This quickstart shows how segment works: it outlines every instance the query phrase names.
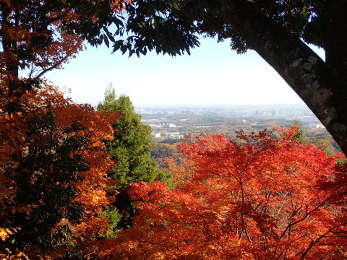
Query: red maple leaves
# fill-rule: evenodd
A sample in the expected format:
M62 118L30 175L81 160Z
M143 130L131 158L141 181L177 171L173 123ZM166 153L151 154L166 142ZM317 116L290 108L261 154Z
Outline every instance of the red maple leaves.
M343 199L343 192L333 192L327 190L330 180L330 185L346 173L345 168L336 164L336 157L329 157L312 145L300 145L295 138L296 129L281 130L275 139L272 133L265 131L255 134L246 135L240 132L239 138L247 142L233 142L221 135L197 137L179 146L185 158L178 164L171 163L171 168L179 182L175 189L170 192L162 183L139 183L132 186L132 198L138 201L139 213L135 220L135 227L124 231L117 240L103 245L100 257L108 255L133 259L285 259L316 259L322 257L326 259L336 259L345 257L346 231L346 223L344 219L345 204L332 202ZM321 189L324 182L326 189Z

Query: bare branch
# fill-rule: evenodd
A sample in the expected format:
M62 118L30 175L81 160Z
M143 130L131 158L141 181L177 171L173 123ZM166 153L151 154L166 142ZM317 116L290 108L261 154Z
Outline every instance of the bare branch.
M45 69L38 74L38 75L33 78L34 80L38 79L44 75L46 73L58 67L71 56L67 55L64 57L59 61L50 67Z

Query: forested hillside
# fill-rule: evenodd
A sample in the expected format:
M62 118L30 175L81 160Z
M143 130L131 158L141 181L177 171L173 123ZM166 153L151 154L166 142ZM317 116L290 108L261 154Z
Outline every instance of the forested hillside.
M151 156L150 128L140 122L140 118L134 111L129 98L122 96L117 99L114 90L108 90L97 111L88 105L78 105L67 99L56 88L46 85L22 96L22 111L2 117L1 135L3 136L1 160L1 257L32 258L39 255L51 259L108 259L255 259L310 258L341 259L346 257L346 207L344 202L346 194L346 165L342 154L328 155L322 150L304 140L298 127L250 133L236 132L238 140L233 141L222 135L187 137L185 142L172 145L163 144L151 153L165 169L160 169Z
M142 122L128 96L117 96L114 89L108 89L97 107L74 102L43 76L48 72L60 68L85 48L85 43L95 47L104 44L114 50L141 56L152 50L173 55L180 55L199 45L197 34L231 40L231 48L241 53L250 48L258 51L305 100L328 129L343 151L347 150L345 91L345 63L336 57L345 58L344 40L330 38L330 28L334 27L341 34L345 33L344 12L346 5L343 1L266 1L220 0L216 1L164 0L134 1L128 0L58 1L0 0L0 259L225 259L347 259L347 161L344 154L326 150L307 137L298 125L257 131L241 130L233 132L232 136L199 134L185 135L179 142L152 144L150 127ZM302 40L324 48L328 56L325 62L307 47Z

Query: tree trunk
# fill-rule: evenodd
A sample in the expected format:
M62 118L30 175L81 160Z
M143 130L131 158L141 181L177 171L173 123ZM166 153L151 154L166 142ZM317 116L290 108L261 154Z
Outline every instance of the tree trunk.
M1 64L4 69L5 73L3 80L4 80L3 84L6 84L6 87L1 90L7 93L0 93L3 97L7 97L7 102L8 104L15 101L19 95L18 95L17 91L22 91L20 88L19 80L18 76L19 64L17 50L17 41L11 37L10 31L15 29L12 23L12 18L13 14L10 8L3 4L1 9L2 15L0 36L2 41L2 60L3 64Z
M347 22L345 10L347 9L347 0L335 0L333 1L327 1L324 5L324 9L321 10L320 20L321 36L325 51L326 57L326 63L337 78L347 83L347 42L344 37L347 31Z
M269 19L256 10L251 2L240 0L235 0L230 3L230 8L225 14L225 18L243 37L247 42L251 48L255 50L267 63L269 63L309 107L327 129L339 145L344 153L347 155L347 82L337 73L338 69L334 70L297 37L290 34L281 27L276 25Z

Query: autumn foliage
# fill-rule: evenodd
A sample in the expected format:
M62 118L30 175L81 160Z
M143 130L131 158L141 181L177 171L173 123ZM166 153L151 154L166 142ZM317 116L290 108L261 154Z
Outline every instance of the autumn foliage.
M169 189L166 184L157 181L132 183L129 193L138 213L134 218L133 227L121 231L116 238L105 239L111 224L104 212L109 211L116 194L115 181L107 175L113 163L105 148L104 142L115 137L111 123L116 121L118 114L96 112L91 106L75 104L55 88L46 84L21 96L21 112L6 113L3 106L0 121L0 163L0 221L0 257L34 257L38 255L55 259L80 257L87 259L325 259L346 259L347 228L346 224L347 166L342 155L328 156L314 145L301 144L295 128L247 134L240 131L237 142L220 135L191 137L179 145L180 155L166 161L175 181L174 189Z
M115 120L118 115L108 115L108 118L95 111L91 106L74 104L55 88L48 86L43 86L39 91L26 93L22 98L22 112L9 114L3 113L0 119L1 126L0 130L1 140L0 175L1 181L0 204L2 209L0 213L1 224L0 229L0 237L3 242L0 248L1 252L13 253L23 250L30 254L36 253L41 254L50 248L61 247L65 245L103 236L106 232L108 227L108 220L100 215L104 207L110 204L113 200L108 187L115 183L107 177L107 172L113 164L105 150L103 140L112 139L113 131L110 122Z
M100 251L99 258L128 259L345 259L346 255L346 206L344 202L346 198L346 166L336 162L338 155L329 157L313 145L300 145L295 136L297 129L284 130L280 129L276 134L264 131L247 135L241 132L239 136L241 142L234 142L221 135L197 137L179 145L183 155L178 165L172 159L170 164L177 181L176 188L170 192L164 184L156 182L151 184L145 183L132 184L132 198L138 201L139 214L135 219L135 226L123 232L117 240L100 243Z
M21 97L26 91L39 87L42 82L42 77L49 71L60 68L85 48L85 41L94 46L104 43L108 45L115 42L114 33L108 30L110 25L119 25L121 21L117 14L124 9L125 3L131 1L113 0L81 1L83 0L68 1L60 0L52 1L20 0L22 1L0 0L0 39L1 43L0 58L0 100L7 112L18 112L21 108Z
M112 44L113 50L141 54L153 49L162 52L177 53L169 46L181 37L183 46L176 46L178 54L198 44L194 31L196 26L206 26L203 21L217 6L196 5L202 12L187 8L187 16L178 11L184 6L175 1L144 1L116 0L71 1L25 0L18 1L0 0L0 259L7 259L213 259L347 259L347 163L343 155L328 156L314 145L302 144L298 139L299 133L297 128L246 134L240 131L237 142L220 135L191 137L179 145L180 156L166 160L175 182L174 189L156 180L171 180L171 176L158 172L148 153L150 148L148 137L150 129L141 125L139 117L133 113L130 99L124 97L113 103L114 109L105 102L98 113L89 105L75 104L56 88L48 85L42 77L47 72L61 67L83 49L84 41L94 46ZM126 194L132 201L114 201L118 192L116 180L131 186ZM120 217L135 214L134 220L123 226L124 230L114 230ZM117 212L115 204L130 204L122 210L131 212ZM241 6L254 5L253 1L233 1ZM121 122L114 112L127 109ZM108 173L117 168L124 171L114 172L119 178L111 178ZM313 16L306 16L314 22L320 12L312 10ZM127 17L117 15L127 7ZM343 135L333 135L343 144ZM236 34L236 45L244 41ZM169 30L174 37L162 37L162 31L167 36ZM305 9L300 8L300 15L307 15ZM196 15L203 23L190 19ZM154 9L157 5L164 12L158 12ZM105 239L109 231L113 239ZM188 23L181 24L181 19L187 19ZM125 42L121 38L125 35L129 36ZM120 144L121 149L116 150L115 144ZM240 50L244 51L247 46L242 45Z

